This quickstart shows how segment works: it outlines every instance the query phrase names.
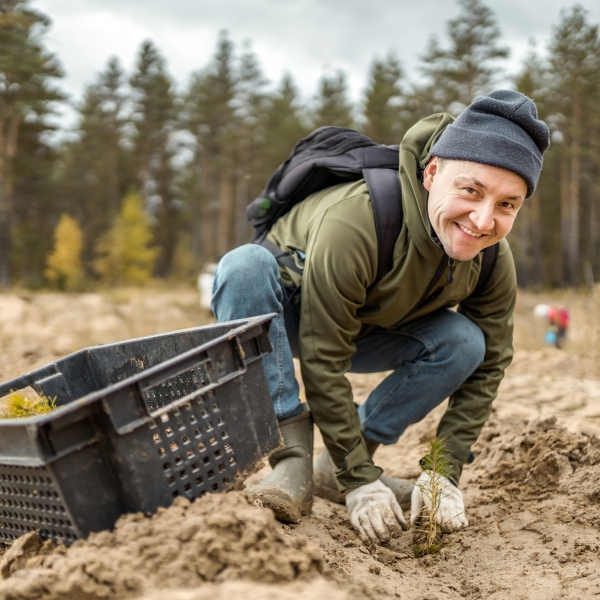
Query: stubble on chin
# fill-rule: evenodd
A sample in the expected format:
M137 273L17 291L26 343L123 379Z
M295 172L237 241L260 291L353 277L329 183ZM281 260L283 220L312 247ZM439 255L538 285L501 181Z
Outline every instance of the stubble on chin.
M472 249L453 250L451 246L442 242L442 244L444 251L448 257L461 262L466 262L474 259L485 247L480 247Z

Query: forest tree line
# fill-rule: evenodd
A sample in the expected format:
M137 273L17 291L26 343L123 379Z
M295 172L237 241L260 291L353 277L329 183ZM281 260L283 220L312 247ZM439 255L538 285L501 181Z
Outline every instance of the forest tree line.
M273 88L266 79L250 47L237 48L223 32L212 57L190 79L182 92L178 89L153 41L141 44L133 72L126 73L115 57L85 90L78 106L75 131L58 144L49 142L49 116L65 98L60 89L61 66L43 44L50 20L21 0L0 0L0 286L83 288L96 282L141 283L151 277L190 281L203 264L248 241L250 232L244 209L261 191L271 173L288 155L296 141L323 124L354 127L381 144L398 144L411 124L430 114L445 111L457 115L477 96L497 88L500 81L506 82L505 64L509 54L492 10L479 0L459 0L461 14L448 21L443 38L432 36L421 54L419 81L408 80L395 54L373 59L361 101L351 103L345 75L341 70L321 77L315 97L302 99L289 73ZM600 280L600 45L597 24L590 23L586 11L578 5L562 12L545 48L532 47L519 72L509 85L535 99L541 117L552 127L552 141L537 191L523 206L510 237L520 285L539 288L590 285ZM61 264L69 265L69 272L61 273Z

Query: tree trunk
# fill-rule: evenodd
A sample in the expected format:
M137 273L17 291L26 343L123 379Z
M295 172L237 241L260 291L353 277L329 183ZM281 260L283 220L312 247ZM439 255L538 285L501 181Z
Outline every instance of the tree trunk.
M10 250L11 212L8 198L5 192L4 177L0 174L0 288L7 289L10 283Z
M207 218L209 222L209 230L207 242L207 259L210 261L216 261L219 256L219 230L221 205L220 190L219 186L222 168L222 163L218 142L209 145L207 153L207 160L208 166L205 172L207 196Z
M115 217L119 210L120 191L119 188L119 144L118 135L115 133L110 135L109 140L109 146L107 159L108 183L107 195L108 205L108 211L111 219Z
M249 133L243 136L246 138L245 143L240 144L240 150L238 162L236 194L235 211L235 229L233 233L232 245L235 247L245 244L249 241L249 237L248 233L249 229L245 210L251 199L251 185L253 176L252 167L253 158L252 145Z
M192 204L192 238L191 242L192 250L192 254L195 260L199 262L203 260L203 249L202 245L203 241L202 211L204 199L201 174L200 161L196 158L195 164L192 168L191 200Z
M543 260L541 224L541 200L539 190L530 198L531 222L531 236L532 258L533 273L532 282L535 290L538 291L543 286L544 280L544 269Z
M157 192L161 199L157 212L158 223L157 224L157 241L160 248L160 252L157 264L157 272L159 276L166 277L169 275L173 257L175 244L174 233L174 218L169 189L170 175L169 157L163 151L161 154L159 167L156 173Z
M518 282L520 286L527 287L530 285L531 265L531 207L528 201L519 213L519 217L520 223L518 223L519 241L517 269Z
M570 219L571 215L569 197L569 166L568 145L565 140L562 145L560 152L560 247L558 255L559 260L557 265L559 275L557 283L561 287L568 285L569 279L570 256L569 251Z
M13 164L16 153L20 120L13 107L3 106L4 116L3 120L0 124L0 288L5 289L10 286L11 231L13 215L13 195L14 181Z
M200 191L199 192L197 217L199 241L199 254L203 262L208 260L210 252L210 197L207 177L209 166L209 162L206 151L203 151L196 175L198 179L196 184Z
M598 259L598 204L600 193L600 182L597 182L597 178L593 176L593 169L595 168L597 173L600 166L600 144L598 138L598 129L597 126L590 137L590 164L591 168L588 168L587 176L590 192L589 197L588 234L588 250L587 255L593 269L594 274L599 273L600 262Z
M228 153L224 153L222 157L218 189L219 211L217 250L218 258L222 257L230 248L231 231L233 219L233 208L234 204L233 191L233 172L230 157Z
M10 275L9 268L10 246L10 221L11 211L8 204L8 200L5 191L6 152L5 151L5 123L0 123L0 288L4 289L9 286Z
M569 224L569 256L570 260L569 267L569 283L573 286L577 286L579 282L579 257L580 235L579 215L580 211L580 187L581 165L581 106L580 102L576 100L573 107L572 138L570 152L570 167L569 190L570 213Z
M248 223L245 210L250 201L250 187L251 175L247 173L242 172L238 183L236 195L236 225L234 239L234 246L239 246L249 242L248 229Z

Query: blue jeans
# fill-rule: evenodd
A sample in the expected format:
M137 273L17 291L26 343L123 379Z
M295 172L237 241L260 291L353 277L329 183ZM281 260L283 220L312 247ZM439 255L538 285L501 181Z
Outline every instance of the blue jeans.
M355 340L356 352L352 359L350 372L363 373L393 371L371 393L365 403L358 408L363 432L368 439L384 444L395 443L408 426L419 421L461 386L483 361L486 341L480 328L461 314L445 309L440 309L420 318L390 329L378 328ZM299 295L282 285L277 262L271 253L260 246L249 244L227 253L220 262L214 277L212 308L218 322L276 312L269 334L274 351L262 359L277 418L281 420L300 414L299 386L295 378L292 356L297 356L299 319Z

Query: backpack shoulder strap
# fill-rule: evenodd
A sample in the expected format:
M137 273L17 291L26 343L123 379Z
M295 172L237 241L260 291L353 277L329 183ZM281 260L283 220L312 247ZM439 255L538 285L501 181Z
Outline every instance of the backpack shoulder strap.
M474 290L469 297L476 296L480 294L486 286L490 279L498 258L499 252L499 242L498 242L492 246L487 248L482 251L482 263L478 281Z
M364 168L381 168L398 169L399 151L397 146L379 145L365 135L351 129L329 126L320 128L298 142L290 155L271 177L259 197L249 204L246 211L248 219L255 229L252 241L260 241L276 221L311 194L341 183L362 179Z
M401 187L397 170L386 168L374 168L372 169L364 169L363 173L371 200L373 210L377 241L378 255L378 264L375 282L379 281L392 267L394 247L402 226L403 218ZM255 242L269 250L279 262L296 273L302 274L302 269L298 267L292 256L265 238Z
M377 237L378 253L378 263L376 281L379 281L392 268L394 247L402 226L403 218L402 196L398 170L386 168L370 168L362 170L371 200L374 216Z
M265 237L263 239L257 242L257 244L262 246L270 252L279 263L296 273L302 275L304 270L296 264L291 252L286 252L278 246Z

